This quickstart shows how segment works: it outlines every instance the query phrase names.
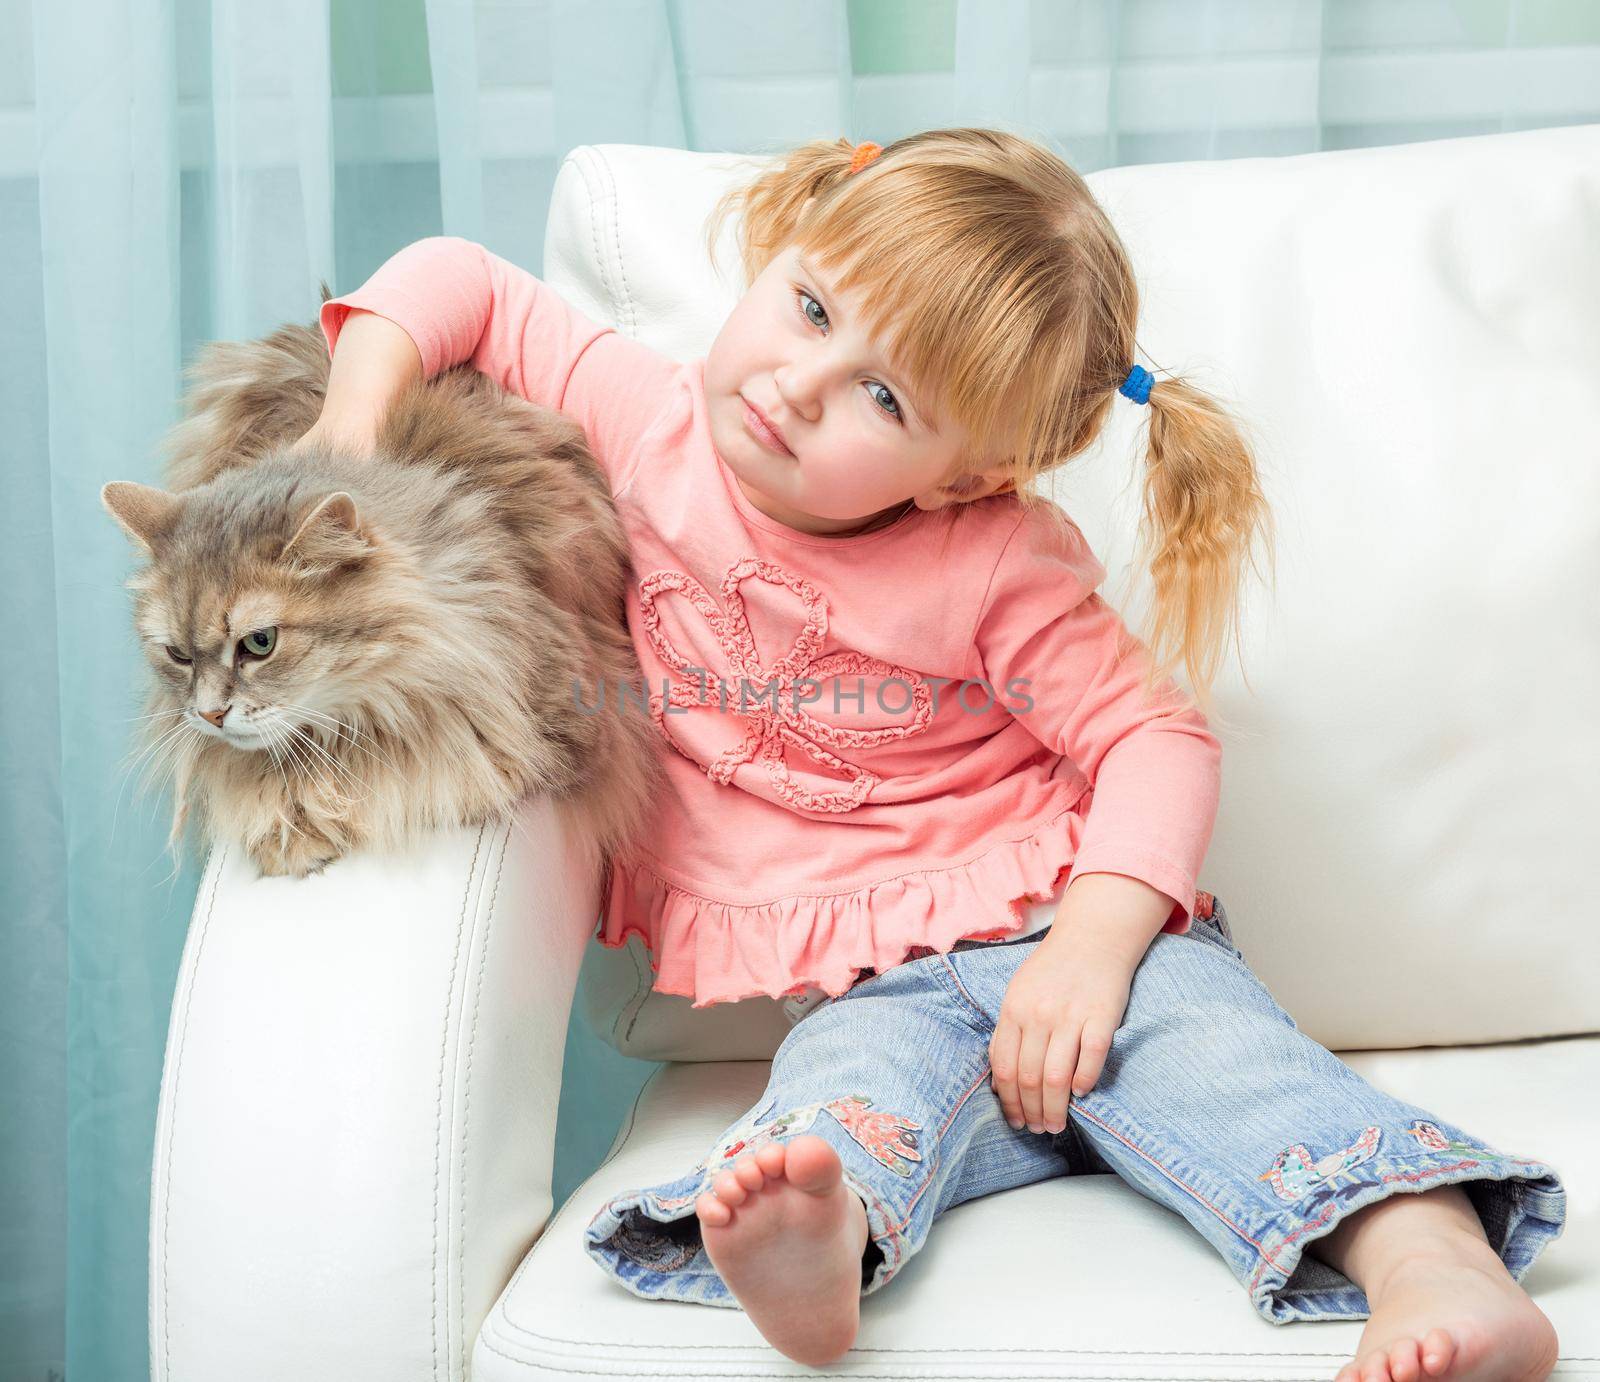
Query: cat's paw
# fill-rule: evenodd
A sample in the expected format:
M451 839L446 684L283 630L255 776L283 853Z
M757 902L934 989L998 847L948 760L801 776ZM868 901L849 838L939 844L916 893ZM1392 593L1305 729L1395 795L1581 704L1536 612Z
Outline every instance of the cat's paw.
M285 844L275 838L265 838L251 843L247 848L262 877L288 877L299 879L320 874L339 856L339 851L327 842L295 835Z

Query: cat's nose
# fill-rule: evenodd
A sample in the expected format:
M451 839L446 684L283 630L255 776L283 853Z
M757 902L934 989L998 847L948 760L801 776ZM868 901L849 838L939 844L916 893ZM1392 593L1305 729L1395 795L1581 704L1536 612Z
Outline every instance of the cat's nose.
M232 705L228 705L209 712L200 712L202 717L220 730L223 721Z

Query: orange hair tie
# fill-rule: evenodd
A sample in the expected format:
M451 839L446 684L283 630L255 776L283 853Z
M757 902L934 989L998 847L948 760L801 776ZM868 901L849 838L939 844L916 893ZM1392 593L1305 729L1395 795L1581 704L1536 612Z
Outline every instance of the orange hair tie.
M882 146L869 140L856 146L849 168L849 173L853 174L859 171L875 159L882 151Z

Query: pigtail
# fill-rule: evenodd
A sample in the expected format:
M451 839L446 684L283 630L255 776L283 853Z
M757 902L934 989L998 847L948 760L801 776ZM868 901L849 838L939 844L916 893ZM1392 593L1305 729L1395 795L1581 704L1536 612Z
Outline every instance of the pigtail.
M1179 378L1158 378L1149 393L1148 463L1145 476L1140 541L1153 582L1154 608L1148 632L1151 664L1146 683L1147 695L1182 661L1201 712L1210 715L1210 690L1230 634L1237 649L1239 599L1244 572L1258 531L1266 540L1270 559L1275 562L1272 516L1259 482L1253 451L1238 421L1209 395Z

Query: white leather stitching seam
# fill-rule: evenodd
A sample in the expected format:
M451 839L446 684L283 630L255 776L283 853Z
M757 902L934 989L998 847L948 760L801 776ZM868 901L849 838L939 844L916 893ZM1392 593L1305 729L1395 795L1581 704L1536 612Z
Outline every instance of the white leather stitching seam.
M595 179L591 177L592 165L600 162L590 146L584 145L573 151L573 160L583 179L588 198L588 203L593 261L597 266L607 301L607 317L618 319L619 296L602 243L600 207L602 196L597 191Z
M204 947L209 931L221 874L228 852L226 846L217 862L188 990L183 996L184 1012L179 1038L176 1069L174 1073L172 1111L169 1119L166 1164L166 1185L164 1202L162 1269L164 1374L171 1378L169 1293L170 1279L170 1243L172 1172L172 1161L178 1103L182 1090L181 1079L192 993L197 983ZM208 869L215 854L214 849L208 859Z
M438 1333L439 1277L440 1254L439 1241L439 1200L443 1098L445 1089L444 1066L456 977L460 959L461 938L486 826L481 826L476 842L463 897L442 1021L441 1043L436 1092L434 1219L434 1240L432 1256L432 1303L430 1326L433 1350L433 1373L438 1378L440 1365ZM447 1357L450 1351L448 1334L450 1326L449 1313L446 1305L446 1332L445 1349Z
M562 1359L562 1372L588 1376L674 1379L680 1382L689 1374L677 1373L623 1371L615 1368L587 1369L575 1366L571 1360ZM1142 1376L1121 1372L1115 1377L1107 1375L1076 1377L1072 1382L1196 1382L1193 1374L1183 1377L1149 1374ZM867 1382L906 1382L908 1374L868 1374L853 1370L847 1373L824 1373L807 1370L806 1378L839 1379L863 1379ZM994 1382L1004 1374L996 1372L981 1374L940 1374L941 1382ZM1198 1351L1164 1351L1160 1353L1144 1350L1151 1356L1183 1356L1248 1357L1252 1356L1283 1357L1282 1353L1257 1355L1238 1353L1208 1355ZM525 1365L527 1361L498 1347L487 1336L483 1336L484 1347L509 1361ZM1252 1382L1303 1382L1303 1374L1295 1378L1285 1374L1272 1378L1256 1379ZM981 1349L944 1349L939 1352L994 1354L993 1348ZM1298 1354L1296 1358L1345 1358L1345 1354ZM888 1349L859 1350L851 1349L851 1353L891 1353L912 1351ZM1046 1353L1052 1350L1007 1349L1019 1353ZM1091 1354L1117 1354L1112 1350L1080 1351ZM696 1349L732 1347L697 1344ZM779 1378L789 1374L773 1373L767 1375ZM748 1354L754 1352L746 1345L742 1351ZM614 1345L618 1347L650 1347L630 1345Z
M468 1342L464 1329L464 1247L467 1228L467 1183L466 1155L470 1124L470 1105L473 1066L483 977L495 920L497 899L511 832L514 822L514 816L507 824L499 840L500 857L483 924L483 936L473 998L473 1015L468 1041L468 1055L461 1135L460 1166L461 1190L461 1224L457 1268L458 1298L458 1318L462 1323L460 1357L462 1379L468 1376Z
M613 170L608 162L591 145L591 150L604 175L609 189L610 211L609 220L615 252L616 268L621 281L621 290L618 316L619 322L625 317L628 325L627 334L632 338L637 338L638 323L636 306L628 283L625 260L620 246L620 199Z

